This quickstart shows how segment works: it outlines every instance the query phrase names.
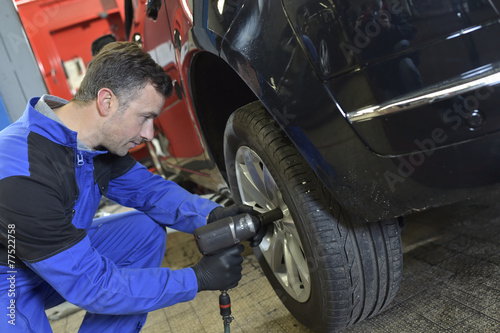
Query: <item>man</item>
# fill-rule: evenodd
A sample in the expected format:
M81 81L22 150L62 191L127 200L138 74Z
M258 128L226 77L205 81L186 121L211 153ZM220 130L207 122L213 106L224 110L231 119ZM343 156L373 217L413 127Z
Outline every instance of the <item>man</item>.
M224 289L236 286L241 276L241 246L231 248L215 255L203 258L193 267L174 271L160 266L165 249L166 237L165 226L191 233L198 227L224 217L252 211L251 207L239 205L223 208L213 202L188 193L177 185L151 173L128 154L129 149L154 136L153 121L159 114L166 98L172 91L171 81L150 56L134 43L110 43L92 60L79 90L71 102L48 95L31 99L22 117L0 133L0 309L0 332L51 332L44 310L66 300L87 310L80 332L138 332L145 322L147 312L193 299L198 291ZM118 203L137 210L93 220L102 195Z

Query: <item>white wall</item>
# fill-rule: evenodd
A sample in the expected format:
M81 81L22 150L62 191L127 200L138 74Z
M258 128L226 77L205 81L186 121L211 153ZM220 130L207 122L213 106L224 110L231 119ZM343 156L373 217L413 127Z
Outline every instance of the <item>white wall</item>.
M26 36L16 9L14 3L10 1L0 0L0 95L11 121L17 120L22 114L26 106L27 101L34 96L39 96L48 92Z

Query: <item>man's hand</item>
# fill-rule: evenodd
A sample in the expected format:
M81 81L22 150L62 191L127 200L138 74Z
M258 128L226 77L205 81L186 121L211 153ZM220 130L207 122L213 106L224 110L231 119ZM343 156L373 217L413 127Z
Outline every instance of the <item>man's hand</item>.
M202 257L198 263L192 267L196 276L198 284L198 291L209 290L224 290L236 287L241 277L242 265L243 259L241 255L244 249L243 245L239 244L235 246L221 251L213 255Z
M253 207L246 205L240 204L236 204L228 207L224 207L220 206L213 209L209 214L207 218L207 224L211 223L226 217L235 216L240 214L247 213L254 215L258 213L252 209Z

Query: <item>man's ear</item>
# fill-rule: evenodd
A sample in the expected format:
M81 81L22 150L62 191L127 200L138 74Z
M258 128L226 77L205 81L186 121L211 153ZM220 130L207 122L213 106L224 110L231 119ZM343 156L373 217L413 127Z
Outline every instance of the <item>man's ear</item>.
M96 103L97 101L97 108L99 113L101 117L106 117L110 115L116 102L116 97L110 88L102 88L98 91Z

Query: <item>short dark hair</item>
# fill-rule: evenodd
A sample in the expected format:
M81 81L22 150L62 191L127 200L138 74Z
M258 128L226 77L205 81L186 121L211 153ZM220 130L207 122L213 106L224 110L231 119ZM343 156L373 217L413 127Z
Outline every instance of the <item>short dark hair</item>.
M126 107L139 91L145 87L148 83L152 84L156 91L166 97L169 97L172 93L172 82L170 77L164 72L163 68L154 61L149 54L134 42L113 42L104 46L100 51L90 62L83 80L72 101L89 102L96 99L100 89L105 88L110 88L117 97L120 104L120 108Z

